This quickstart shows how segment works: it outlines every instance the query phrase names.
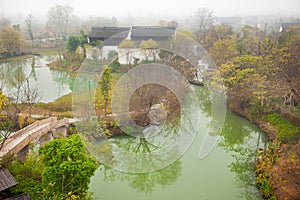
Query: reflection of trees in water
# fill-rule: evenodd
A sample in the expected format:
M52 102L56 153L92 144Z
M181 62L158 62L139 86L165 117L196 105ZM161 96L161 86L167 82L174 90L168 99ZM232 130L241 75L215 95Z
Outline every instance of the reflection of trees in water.
M51 70L52 78L55 82L57 86L57 91L63 91L67 85L71 91L73 91L73 87L75 79L75 78L72 77L66 72L65 71Z
M242 197L248 199L260 199L260 195L256 187L254 169L255 171L255 165L256 153L259 148L263 147L266 143L265 138L260 136L262 133L254 128L249 127L246 120L242 118L234 116L233 114L229 113L226 119L223 130L221 134L222 140L219 144L226 152L231 154L235 161L229 165L231 172L235 173L236 177L235 182L243 191L238 198Z
M256 187L255 182L255 176L254 172L255 168L256 150L261 147L265 145L264 137L261 136L261 132L249 126L251 124L243 118L234 115L231 113L227 112L226 118L220 135L221 140L218 144L218 146L224 149L227 153L231 154L235 161L231 163L228 167L230 168L231 172L235 173L236 177L235 181L239 188L241 188L243 192L236 198L239 199L242 197L248 199L260 199L260 196ZM212 106L209 91L207 87L198 87L196 93L198 99L199 105L206 117L211 118L211 110ZM217 133L218 129L218 125L214 124L218 122L211 120L208 125L208 127Z
M3 63L1 64L0 71L1 88L13 89L15 87L16 83L24 81L26 79L26 75L25 71L26 65L27 65L26 60L17 60L19 61L14 61Z
M225 150L230 151L235 148L235 145L242 145L246 142L245 139L250 137L250 136L253 131L253 130L246 125L244 125L245 123L245 119L237 117L230 113L227 113L227 114L221 135L223 139L223 141L218 145L224 148Z
M36 82L37 80L37 75L35 70L36 58L34 57L32 57L31 64L31 68L30 75Z
M126 166L123 166L125 170L130 168L134 169L142 167L151 169L151 165L156 166L157 162L164 161L164 156L156 153L161 148L166 144L163 142L154 142L149 138L126 136L120 136L108 140L106 139L105 131L97 121L92 121L88 123L81 123L76 126L86 140L86 145L89 150L100 162L108 164L114 168L116 163L122 163L119 165L123 165L124 159L128 159L134 154L142 155L136 157L129 162L126 162ZM154 187L158 185L163 186L171 185L176 182L177 178L181 175L181 160L174 160L170 165L158 170L146 173L128 173L115 170L103 164L100 167L104 174L104 181L109 182L119 180L124 182L128 182L129 186L141 192L150 193L153 191ZM160 137L167 138L166 141L171 142L167 139L173 140L176 135L169 134L169 132L163 131L156 132L155 130L153 131L157 134L153 137ZM166 153L172 154L176 154L177 150L175 148L174 151L168 152L164 152L167 157ZM122 149L122 152L113 150L116 148ZM167 129L171 131L171 128Z
M153 190L155 186L166 186L174 184L179 176L181 175L181 168L182 168L180 160L177 160L165 168L153 172L145 173L128 173L116 171L104 165L102 165L100 169L103 171L104 175L104 181L108 182L112 182L118 180L122 181L123 182L127 182L129 186L137 190L138 191L146 193L151 193ZM132 163L133 166L137 163Z
M200 107L200 108L207 117L209 117L211 114L211 100L210 93L207 87L192 86L195 90L195 94L197 98L198 103Z

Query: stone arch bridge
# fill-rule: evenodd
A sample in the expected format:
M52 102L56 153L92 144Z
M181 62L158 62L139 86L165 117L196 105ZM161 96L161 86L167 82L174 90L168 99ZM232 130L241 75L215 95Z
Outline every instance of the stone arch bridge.
M53 116L49 118L37 121L34 123L10 135L4 142L0 151L0 159L7 156L17 155L22 161L26 156L26 155L29 150L29 144L33 141L38 141L39 145L42 146L53 139L61 137L66 137L68 134L68 129L71 123L76 121L73 119L66 118L59 120Z

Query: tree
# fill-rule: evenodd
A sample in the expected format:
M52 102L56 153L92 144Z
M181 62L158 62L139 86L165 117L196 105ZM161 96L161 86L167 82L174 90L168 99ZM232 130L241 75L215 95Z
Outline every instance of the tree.
M75 35L71 36L68 39L67 44L67 48L69 52L74 53L78 47L82 44L82 41L80 36L73 36Z
M134 46L134 42L130 40L124 39L119 45L118 47L123 51L126 57L126 64L130 65L129 66L131 65L132 55L132 49Z
M27 27L27 31L31 40L32 42L34 38L33 36L32 23L33 18L32 14L29 14L27 18L26 17L25 22Z
M280 46L283 46L287 44L288 43L292 43L298 46L299 50L300 48L300 36L299 32L300 30L300 26L296 26L292 27L285 32L279 37L279 41L278 41Z
M178 26L178 22L177 22L174 20L170 21L167 23L168 28L169 27L173 27L177 28Z
M157 42L151 39L150 39L146 41L144 40L142 40L140 44L140 48L144 54L144 55L146 59L147 62L150 55L151 57L152 55L152 58L155 62L157 51L158 46Z
M228 95L232 104L237 104L237 110L243 110L249 105L250 101L261 99L263 100L266 95L265 91L267 86L266 75L267 72L264 67L264 59L259 56L243 55L245 56L238 56L223 64L219 67L219 71L221 76L222 81L226 87ZM216 81L220 81L218 76Z
M194 28L194 32L196 36L197 41L201 44L206 45L205 38L210 27L212 26L214 18L213 16L213 12L210 10L206 8L200 8L196 10L194 18L195 22Z
M114 50L112 50L108 52L107 59L110 62L109 67L111 68L111 72L118 72L120 65L120 64L118 60L118 52Z
M284 104L293 105L295 101L299 104L300 102L300 90L299 86L300 76L300 50L296 44L289 43L284 46L280 48L274 48L269 58L270 62L270 67L275 70L269 77L270 80L273 80L274 84L272 85L272 89L274 92L272 96L282 98L286 100L282 103Z
M45 166L42 177L42 183L44 187L43 191L46 198L56 199L79 198L85 199L89 186L90 178L94 173L97 168L97 164L94 158L90 157L84 146L84 144L80 135L74 134L67 138L63 139L57 139L50 142L43 147L39 148L39 154L44 157L43 162Z
M192 31L188 30L179 30L178 32L183 35L183 36L188 37L194 40L196 40L196 36Z
M0 151L4 143L3 141L5 141L8 137L10 135L10 131L8 131L7 127L10 125L6 123L8 123L6 119L2 119L4 118L1 116L0 121ZM4 110L7 105L9 101L9 97L8 99L4 94L3 96L1 89L0 92L0 116L1 114L2 116L2 111Z
M5 129L10 133L16 129L28 125L33 105L38 99L38 90L37 86L30 83L30 81L32 74L27 75L24 70L24 68L27 63L26 61L20 61L15 63L16 65L0 69L0 75L1 79L5 80L3 87L6 88L5 95L9 98L9 102L5 105L4 109L5 117ZM19 116L25 109L27 114L26 113L24 120Z
M20 52L23 47L25 43L24 39L23 39L21 31L20 31L8 26L7 26L0 28L0 41L1 45L5 52L10 53Z
M101 78L101 81L99 82L102 95L103 95L104 103L104 108L103 108L105 115L106 116L108 112L108 105L110 101L111 97L110 98L111 88L111 81L112 77L110 71L110 67L105 67L103 74Z
M158 25L164 27L177 27L178 26L178 22L174 21L176 20L168 21L168 22L165 20L159 20Z
M108 52L107 58L109 61L113 61L118 58L118 52L114 50L112 50Z
M236 56L238 55L238 53L236 49L236 44L235 40L231 39L227 39L221 40L221 39L214 43L214 44L212 48L211 48L209 52L212 58L215 62L218 67L222 65L220 64L224 64L226 63Z
M74 16L72 15L73 11L73 8L67 5L64 6L57 4L55 6L51 8L48 12L48 18L47 25L48 27L56 37L62 37L65 42L67 40L68 30L70 23L71 23Z
M3 12L0 17L0 27L5 26L10 26L10 20L3 16Z
M219 40L223 40L227 38L233 37L232 27L230 27L223 25L213 24L209 29L205 38L205 41L207 46L207 50L209 50L213 47L214 43L218 41Z
M20 24L16 24L12 25L12 27L16 30L21 31Z
M159 20L158 24L159 26L166 27L167 25L167 21L165 20Z

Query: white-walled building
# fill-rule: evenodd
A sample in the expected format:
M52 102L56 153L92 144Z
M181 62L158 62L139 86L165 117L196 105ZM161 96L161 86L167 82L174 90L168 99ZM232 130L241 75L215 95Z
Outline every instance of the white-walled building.
M102 46L98 47L100 51L99 55L95 56L92 56L92 53L87 53L87 58L95 58L104 60L108 59L109 52L114 51L118 54L118 59L121 64L125 64L134 63L135 58L140 61L148 59L148 60L159 59L158 50L152 50L152 54L146 56L145 51L140 49L140 43L144 40L146 41L151 39L159 44L163 42L167 42L171 36L175 34L175 27L144 26L133 26L131 27L93 27L91 33L88 34L88 42L90 43L100 41L102 41ZM124 39L133 41L133 48L127 49L120 49L119 45Z

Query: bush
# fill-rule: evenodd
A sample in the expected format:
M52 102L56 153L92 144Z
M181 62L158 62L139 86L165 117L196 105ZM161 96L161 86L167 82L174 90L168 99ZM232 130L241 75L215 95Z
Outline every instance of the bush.
M14 177L18 183L19 184L11 189L10 188L10 192L15 195L20 194L25 192L28 193L33 200L43 199L42 186L41 182L27 177L23 175L15 175Z
M36 154L38 153L31 153L33 154L28 154L24 163L17 161L12 161L7 167L10 172L14 175L21 175L25 177L33 179L39 181L42 179L42 175L44 167L44 166L42 163L41 158Z
M33 154L28 154L24 163L17 161L12 161L7 167L8 169L12 174L18 183L18 185L10 190L10 192L16 195L24 192L28 193L33 200L36 199L41 199L43 198L42 189L42 182L41 184L43 169L44 171L44 166L41 160L41 157L38 156L37 153L31 153Z

